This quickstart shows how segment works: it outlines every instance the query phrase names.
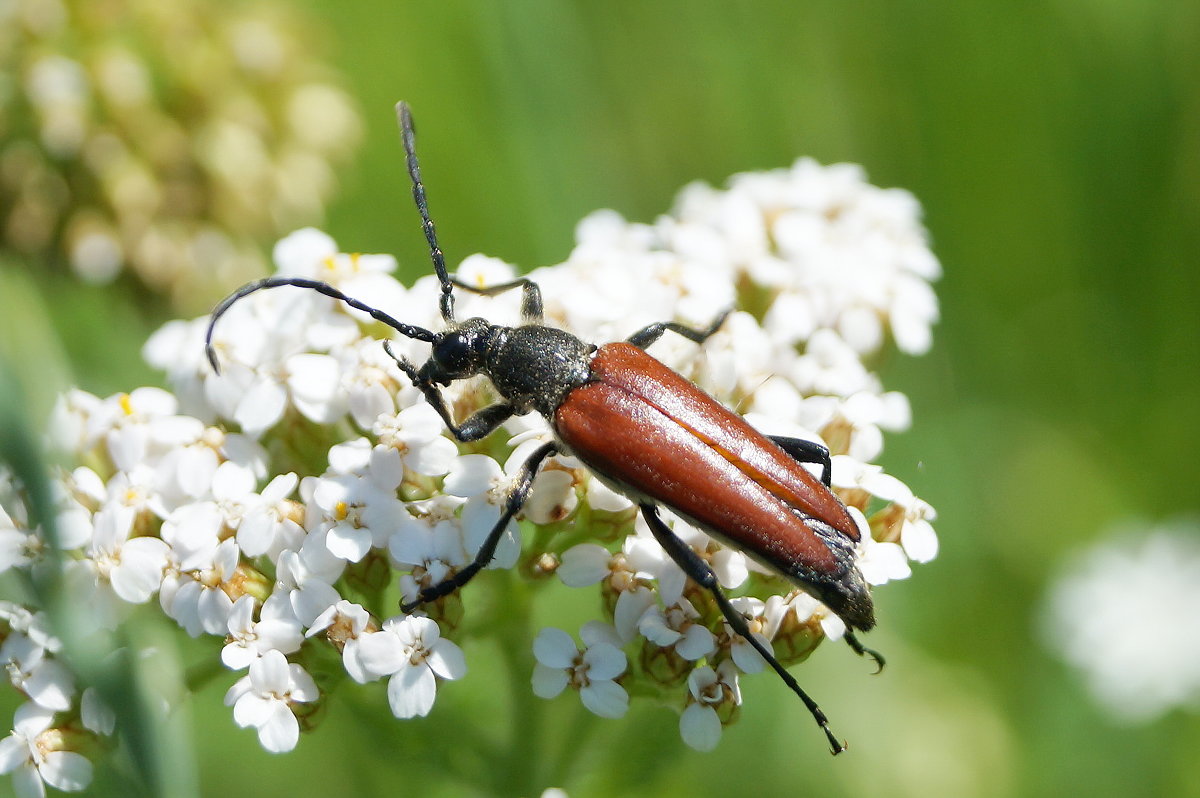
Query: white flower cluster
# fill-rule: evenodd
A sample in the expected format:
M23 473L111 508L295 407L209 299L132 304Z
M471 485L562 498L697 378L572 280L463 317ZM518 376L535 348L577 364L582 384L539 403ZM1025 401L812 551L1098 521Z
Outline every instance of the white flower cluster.
M1132 723L1147 723L1175 709L1196 711L1200 706L1200 627L1195 620L1200 614L1200 526L1192 519L1116 534L1078 554L1063 571L1049 594L1044 613L1044 636L1050 648L1078 671L1097 701L1117 720Z
M332 645L355 682L387 679L387 700L397 718L428 714L440 681L462 678L467 665L455 638L465 607L455 593L408 616L398 613L394 585L407 602L468 563L498 519L513 476L530 452L552 437L538 415L515 418L483 442L461 447L379 344L387 328L317 292L285 288L251 294L223 316L213 338L223 372L216 376L203 357L206 318L168 324L148 341L144 355L168 374L174 393L148 387L103 399L75 390L63 397L53 421L55 441L84 464L62 475L58 525L70 559L67 577L103 625L116 625L129 605L154 601L189 634L223 636L222 662L243 675L226 694L237 724L255 728L268 751L294 747L306 704L321 700L305 649ZM882 448L882 433L908 424L906 397L885 391L862 358L890 332L911 352L927 345L936 307L926 281L937 273L909 195L870 187L855 169L800 162L790 171L737 177L727 192L695 187L685 192L678 212L651 225L633 225L608 212L586 218L569 261L531 275L543 286L548 320L596 343L621 338L649 322L672 319L703 326L727 306L744 306L702 348L667 334L650 351L770 431L822 440L833 450L833 485L864 530L859 566L873 585L910 575L909 562L935 557L934 512L899 481L870 463ZM629 501L605 487L569 456L557 456L541 469L520 517L533 533L523 548L515 521L490 567L520 567L532 579L554 573L569 587L599 586L611 613L581 626L582 649L565 630L545 629L534 642L533 693L549 699L570 687L596 715L623 716L632 684L652 688L679 706L683 741L710 750L741 704L740 675L765 666L753 647L729 630L716 606L659 547ZM844 627L821 603L673 518L674 530L710 563L755 631L783 663L795 663ZM323 280L407 322L437 329L437 282L429 276L407 289L390 277L391 257L342 255L326 234L305 229L281 241L274 254L279 274ZM12 509L0 528L0 570L36 567L44 543ZM520 292L489 298L459 293L458 315L516 323ZM444 389L459 419L496 399L486 381L472 379ZM458 268L459 279L484 286L513 278L511 266L474 255ZM23 664L21 649L29 622L2 625L5 658ZM419 362L428 356L427 345L397 339L394 348ZM71 704L65 672L53 680L57 712ZM13 680L40 707L44 689Z
M166 5L148 0L113 0L101 15L90 4L70 0L5 0L0 6L0 161L4 165L0 188L0 253L49 266L66 262L82 280L103 284L128 268L150 288L194 308L197 298L262 272L261 242L318 217L337 186L336 169L357 148L362 124L350 96L326 78L327 68L314 56L312 24L293 4L262 2L232 6L210 0L183 0Z

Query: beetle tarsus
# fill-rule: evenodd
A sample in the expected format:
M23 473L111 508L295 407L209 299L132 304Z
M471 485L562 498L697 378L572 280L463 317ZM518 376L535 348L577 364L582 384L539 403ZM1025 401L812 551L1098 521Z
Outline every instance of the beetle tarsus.
M853 631L847 629L844 635L844 639L852 650L860 656L868 656L874 660L877 667L874 673L876 675L882 672L886 664L886 660L881 653L865 646L859 641Z

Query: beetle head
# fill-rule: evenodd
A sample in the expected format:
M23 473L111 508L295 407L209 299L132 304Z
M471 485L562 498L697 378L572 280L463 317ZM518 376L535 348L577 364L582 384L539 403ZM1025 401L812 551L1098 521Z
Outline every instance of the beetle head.
M433 383L448 385L453 381L485 371L487 350L494 336L495 327L482 318L471 318L452 329L435 335L430 358L421 369L421 375Z

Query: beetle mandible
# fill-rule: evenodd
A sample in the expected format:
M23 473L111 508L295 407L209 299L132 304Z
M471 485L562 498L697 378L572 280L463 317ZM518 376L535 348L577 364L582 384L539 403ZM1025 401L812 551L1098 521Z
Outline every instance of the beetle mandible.
M502 513L472 562L401 607L406 612L459 589L490 562L507 527L523 505L539 467L556 452L575 456L602 482L636 502L655 539L687 575L712 596L733 631L748 641L807 707L837 755L846 747L830 730L827 717L765 645L751 633L745 617L730 604L711 567L660 518L659 505L722 542L741 551L826 604L847 626L845 638L855 652L872 656L882 669L883 657L860 644L853 630L869 631L875 624L872 598L854 559L860 532L851 514L830 489L831 457L827 448L809 440L765 435L644 351L668 331L701 345L719 329L729 311L720 314L705 330L669 321L650 324L622 342L594 346L565 331L543 325L543 302L538 285L526 277L483 288L465 283L448 273L430 213L416 155L411 110L403 101L396 106L412 191L440 286L439 309L447 329L436 332L402 322L322 282L305 278L270 277L241 287L215 307L206 333L206 352L214 371L220 371L211 338L216 322L237 300L262 289L290 286L312 289L364 312L408 338L431 344L431 357L420 367L383 345L460 443L482 439L511 417L537 411L548 420L556 439L537 448L523 464L505 500ZM458 321L454 315L454 288L488 296L520 288L522 324L515 327L495 325L479 317ZM438 387L479 374L488 376L502 399L457 424ZM819 465L820 479L804 466Z

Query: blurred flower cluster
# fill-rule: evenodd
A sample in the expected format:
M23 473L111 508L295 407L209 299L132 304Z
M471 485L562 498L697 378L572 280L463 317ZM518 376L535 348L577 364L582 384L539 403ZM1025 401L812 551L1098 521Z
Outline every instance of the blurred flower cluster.
M1200 709L1200 626L1195 622L1200 613L1200 524L1192 519L1118 531L1074 557L1059 576L1046 601L1043 628L1049 648L1077 670L1098 703L1117 720L1130 723L1149 722L1175 709Z
M234 305L214 329L220 376L204 360L206 318L168 323L144 347L148 362L166 371L172 391L146 387L103 399L78 390L61 397L51 437L78 464L60 473L58 528L69 559L65 581L99 626L118 625L134 605L154 602L188 634L222 637L233 718L272 751L290 751L309 712L339 681L384 682L390 711L400 719L428 714L443 683L465 677L463 592L487 591L488 576L407 616L396 608L467 564L497 520L513 475L552 431L537 414L512 419L485 441L459 446L379 343L387 328L315 291L285 288L253 293ZM568 261L533 273L546 297L548 321L597 343L624 337L647 323L669 319L704 326L728 306L743 306L702 347L668 334L650 351L768 431L823 441L833 452L833 486L864 531L857 562L873 586L910 576L910 565L936 556L933 509L876 464L884 433L910 424L906 397L885 390L865 359L892 335L903 349L916 353L928 345L937 306L927 283L939 273L909 194L872 188L856 168L800 162L791 170L738 176L727 190L689 187L675 212L645 226L604 211L584 220ZM621 717L631 698L655 698L679 711L682 740L701 751L713 748L743 702L741 677L765 666L750 644L730 631L717 607L658 546L629 500L605 487L568 455L549 459L490 567L512 569L547 595L570 588L598 591L605 612L582 623L578 635L548 627L533 639L532 693L548 699L570 690L597 716ZM812 597L666 513L675 531L712 566L755 632L785 665L805 659L825 637L841 637L843 623ZM9 606L0 624L3 658L36 719L0 745L0 769L46 772L30 737L59 727L43 717L77 718L80 700L35 607ZM342 254L328 235L306 228L280 241L274 253L278 274L323 280L408 322L436 329L438 283L427 276L408 289L391 277L392 257ZM0 516L0 570L39 568L46 542L11 491ZM520 298L514 290L493 298L459 293L458 315L516 324ZM481 377L444 389L458 419L496 400L491 386ZM459 279L482 286L513 279L510 265L476 254L459 265ZM428 345L399 338L396 352L423 362Z
M83 280L104 283L128 268L146 285L185 306L223 286L235 285L267 270L259 253L262 243L302 224L317 222L336 183L334 165L348 157L360 136L360 122L349 96L335 86L312 52L311 32L296 9L273 3L228 4L202 0L161 3L150 0L13 0L0 4L0 225L4 256L47 267L67 266Z

